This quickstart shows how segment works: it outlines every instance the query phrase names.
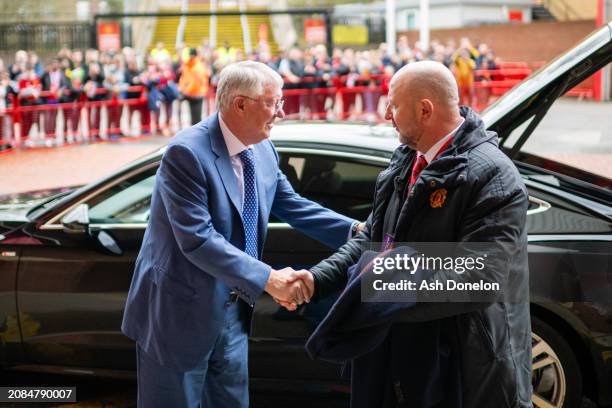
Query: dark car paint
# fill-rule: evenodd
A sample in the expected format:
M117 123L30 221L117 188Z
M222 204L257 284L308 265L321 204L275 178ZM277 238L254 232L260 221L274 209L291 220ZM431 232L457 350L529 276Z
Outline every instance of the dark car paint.
M144 229L115 229L109 232L125 252L122 256L114 256L104 250L90 236L71 236L60 229L42 231L37 228L38 220L33 220L7 237L8 242L36 238L42 245L3 246L3 251L13 249L15 257L1 257L0 270L7 279L2 279L3 297L10 306L1 310L5 317L16 315L18 303L21 318L20 336L6 339L6 365L22 365L60 366L84 370L116 370L115 376L134 369L133 344L119 332L124 299ZM569 299L587 299L571 282L576 282L585 272L577 265L569 271L562 259L551 259L548 248L581 245L571 241L550 241L547 237L540 243L538 237L566 235L568 218L581 227L580 234L611 237L612 227L608 219L597 212L590 212L579 200L571 201L547 191L551 187L531 181L530 194L547 200L553 207L528 219L531 235L530 262L532 266L532 296L537 310L546 310L564 322L579 337L579 345L593 366L593 379L602 385L609 381L611 348L599 341L604 333L611 337L610 304L597 305L590 303L563 302ZM289 313L279 307L265 294L256 304L251 342L251 374L255 385L265 386L282 379L288 390L292 387L346 391L346 383L339 377L339 367L308 359L303 349L303 343L333 302L333 298L307 304L296 313ZM263 260L275 266L290 265L303 267L310 266L330 253L328 249L293 230L271 227ZM140 162L120 175L129 174L131 169L145 167L157 162L159 157ZM91 194L91 189L83 188L80 193L71 195L71 203ZM597 391L603 402L609 397L605 386ZM611 243L604 241L603 254L610 254ZM41 214L42 219L50 220L56 211ZM585 253L593 250L587 241L582 244ZM57 205L60 210L68 206L60 201ZM556 291L550 295L551 284L555 284ZM283 144L278 143L279 151L283 151ZM20 256L21 261L17 272L17 262ZM15 298L14 287L19 289Z

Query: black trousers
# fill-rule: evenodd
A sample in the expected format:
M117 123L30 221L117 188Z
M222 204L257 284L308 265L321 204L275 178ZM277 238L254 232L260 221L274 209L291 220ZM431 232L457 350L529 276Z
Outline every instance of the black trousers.
M194 125L201 121L201 117L203 102L203 97L197 97L185 96L185 98L189 103L191 118L191 124Z

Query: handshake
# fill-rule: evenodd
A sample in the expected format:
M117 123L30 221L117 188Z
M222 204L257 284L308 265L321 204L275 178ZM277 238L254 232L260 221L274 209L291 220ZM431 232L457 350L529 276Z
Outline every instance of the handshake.
M271 269L268 281L265 287L265 291L269 293L277 303L291 311L295 310L298 306L305 302L309 302L314 292L314 279L311 273L306 270L301 270L297 271L292 268L288 267L278 270Z

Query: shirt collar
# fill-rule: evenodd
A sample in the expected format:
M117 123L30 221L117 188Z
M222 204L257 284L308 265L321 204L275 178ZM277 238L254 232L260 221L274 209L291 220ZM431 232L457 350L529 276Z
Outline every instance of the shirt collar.
M459 125L441 139L428 150L424 155L426 160L428 164L432 162L440 152L440 150L454 135L462 125L465 120L463 117ZM424 153L417 152L421 155Z
M228 150L229 156L232 157L240 153L251 146L245 146L231 131L227 126L223 120L221 115L219 112L219 120L221 131L225 141L226 146Z

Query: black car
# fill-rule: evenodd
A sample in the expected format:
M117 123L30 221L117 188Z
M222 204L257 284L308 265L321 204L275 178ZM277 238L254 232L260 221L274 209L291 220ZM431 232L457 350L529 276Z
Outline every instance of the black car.
M578 407L583 394L601 404L612 404L612 181L606 175L587 172L533 152L543 145L561 142L542 131L547 115L564 94L609 63L612 59L612 23L600 29L516 87L482 115L488 128L498 133L504 150L514 159L530 192L528 217L533 338L533 402L538 407ZM135 367L134 344L120 332L124 304L147 220L156 173L164 148L103 179L80 188L50 193L43 197L18 196L0 206L0 361L6 368L125 377L133 377ZM354 218L365 219L370 212L376 176L385 168L399 141L390 126L354 124L286 122L274 128L273 135L285 174L299 193ZM349 388L337 366L308 359L303 343L334 301L333 296L304 306L294 313L283 310L265 293L256 303L250 349L251 386L255 389L272 389L276 392L349 393ZM275 219L270 221L264 260L274 266L309 267L330 254L329 250ZM600 141L594 149L604 151L607 145Z

